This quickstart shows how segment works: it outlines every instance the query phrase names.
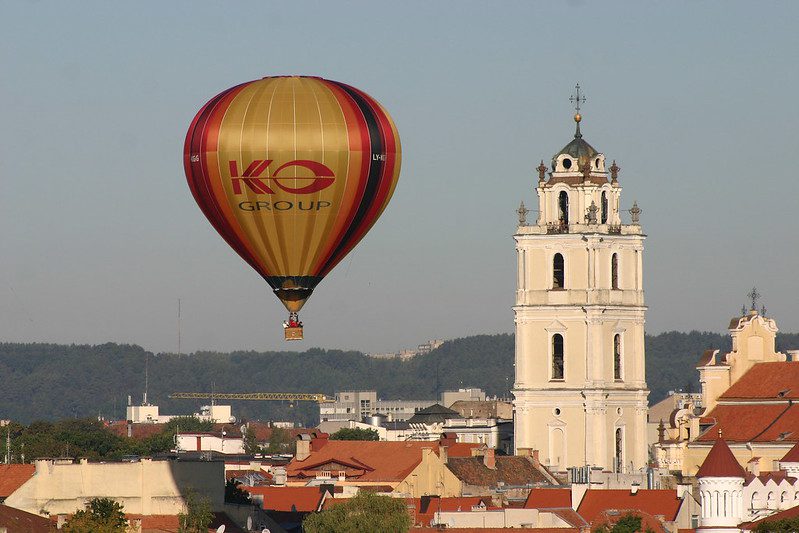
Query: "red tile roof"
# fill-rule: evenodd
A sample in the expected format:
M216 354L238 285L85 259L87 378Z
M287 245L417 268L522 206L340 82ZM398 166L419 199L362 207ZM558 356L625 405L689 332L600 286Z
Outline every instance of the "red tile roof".
M571 490L559 488L533 488L530 492L523 508L532 509L563 508L571 508Z
M786 362L772 362L756 364L749 370L721 395L720 400L731 399L799 399L799 362L788 361Z
M267 486L251 487L243 485L239 487L254 496L261 496L263 499L262 509L269 511L294 512L313 512L319 510L322 503L325 492L318 487L273 487Z
M696 475L697 478L706 477L735 477L746 478L746 473L735 457L725 441L720 438L716 441L700 467Z
M698 437L697 442L714 442L718 436L718 429L722 430L723 438L729 442L796 442L799 438L799 405L781 404L750 403L748 404L732 404L718 405L704 418L715 423L710 429Z
M592 490L588 489L585 494L579 506L577 511L587 522L592 523L602 513L609 510L623 511L628 510L641 511L653 515L663 515L667 521L673 521L678 513L682 500L678 498L675 490L659 490L639 489L635 495L629 490L606 489Z
M531 458L523 456L496 456L494 470L485 466L483 457L453 458L448 459L447 467L464 483L475 486L488 487L497 487L499 482L513 486L540 485L552 485L547 477Z
M49 519L4 505L0 505L0 527L5 528L10 532L17 533L48 533L54 530L53 525Z
M474 507L483 506L488 510L495 510L500 508L492 506L491 498L486 496L481 497L477 496L471 497L449 497L441 498L433 496L428 498L409 498L405 499L408 504L409 510L413 508L412 515L414 518L414 525L425 527L430 525L434 518L436 512L471 512Z
M460 527L451 529L460 533L551 533L578 533L580 529L569 527L538 527L534 528L530 527L516 527L511 529L500 527ZM412 533L441 533L441 529L433 527L416 527L411 530Z
M783 462L799 462L799 442L780 460Z
M799 505L794 507L790 508L771 515L756 521L747 522L741 523L738 527L744 531L752 531L765 522L776 521L786 519L793 519L799 517Z
M312 444L318 441L317 448L305 459L300 461L295 458L287 466L287 473L290 478L303 478L314 477L319 470L345 470L348 478L352 478L360 482L398 482L404 480L422 460L423 449L427 448L437 455L440 447L437 442L396 442L374 441L325 441L321 439L315 439Z
M30 464L4 464L0 466L0 498L6 498L22 486L28 480L34 475L35 470L35 466Z
M477 450L485 445L480 444L468 443L455 443L447 446L447 457L473 457L473 450Z
M179 529L179 517L176 515L151 515L127 514L125 515L131 525L136 521L141 520L141 525L142 533L177 533ZM225 533L244 533L244 530L237 526L225 513L219 512L215 512L211 523L208 530L209 532L216 532L220 525L225 525Z

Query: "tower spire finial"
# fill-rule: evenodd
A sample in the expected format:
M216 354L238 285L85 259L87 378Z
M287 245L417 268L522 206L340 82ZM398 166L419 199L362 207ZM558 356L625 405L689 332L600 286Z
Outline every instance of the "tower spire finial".
M751 302L751 310L756 312L757 308L757 303L758 299L762 296L757 290L754 286L751 292L746 295L750 298Z
M575 107L575 112L574 119L576 123L576 129L575 138L581 138L580 126L581 116L580 112L581 104L586 101L586 97L581 93L581 88L578 82L575 87L576 91L575 95L571 95L569 99Z

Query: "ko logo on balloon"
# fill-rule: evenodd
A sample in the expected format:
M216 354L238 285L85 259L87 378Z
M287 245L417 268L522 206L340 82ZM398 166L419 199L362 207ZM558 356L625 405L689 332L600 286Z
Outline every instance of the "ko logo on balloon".
M257 194L263 194L274 195L276 188L290 194L311 194L326 189L334 183L335 177L333 171L324 164L309 160L296 160L285 163L276 168L271 175L263 175L274 161L273 160L253 160L240 176L238 162L234 160L229 161L229 168L232 182L233 194L238 195L243 194L245 188ZM313 176L281 176L281 172L290 167L299 167L311 172ZM305 185L294 187L285 184L288 180L299 181Z

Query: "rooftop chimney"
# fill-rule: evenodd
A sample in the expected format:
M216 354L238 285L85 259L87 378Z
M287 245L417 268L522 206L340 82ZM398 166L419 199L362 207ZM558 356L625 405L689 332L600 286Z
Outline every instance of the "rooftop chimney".
M308 458L310 454L311 448L311 438L307 435L299 435L296 444L296 448L295 457L297 461L302 461Z
M485 466L490 469L494 470L496 469L495 454L495 450L489 447L485 451L483 457L483 461Z

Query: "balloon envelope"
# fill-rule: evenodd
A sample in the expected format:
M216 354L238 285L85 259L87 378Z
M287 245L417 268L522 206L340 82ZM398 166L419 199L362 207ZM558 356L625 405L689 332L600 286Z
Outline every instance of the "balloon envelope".
M289 311L299 311L317 284L360 241L377 220L391 198L399 176L401 156L399 136L391 118L378 102L353 86L320 78L291 76L266 78L235 86L212 98L196 115L187 134L184 152L184 167L191 191L202 211L227 243L266 280Z

